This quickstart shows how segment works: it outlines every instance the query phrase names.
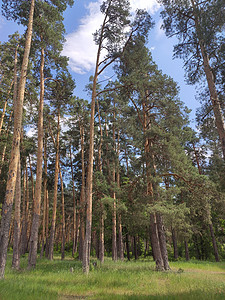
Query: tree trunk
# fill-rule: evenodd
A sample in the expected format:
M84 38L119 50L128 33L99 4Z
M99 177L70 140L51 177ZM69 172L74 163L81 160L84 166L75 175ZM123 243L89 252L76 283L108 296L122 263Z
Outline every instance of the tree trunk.
M100 231L99 248L99 259L102 264L104 261L104 249L105 251L104 246L104 215L102 206L101 204L101 209L100 226Z
M130 254L129 241L129 237L127 232L126 235L126 246L127 254L127 258L130 262Z
M220 102L216 88L214 80L214 76L210 64L209 60L209 56L206 49L205 44L202 38L201 39L202 33L201 34L202 31L199 22L199 14L195 3L194 0L191 0L193 11L195 23L197 37L199 41L199 43L204 65L204 69L210 94L210 97L212 105L215 118L215 121L218 133L222 148L223 155L224 161L225 159L225 128L223 114L221 108Z
M14 116L14 127L12 148L10 161L8 175L5 198L2 211L1 227L0 246L0 279L4 278L6 260L7 256L7 250L9 235L9 231L11 219L11 215L13 203L16 181L16 177L18 165L20 144L22 121L23 104L25 88L28 63L32 37L33 17L34 12L35 0L31 0L31 5L30 9L28 27L27 29L25 46L20 79L18 91L18 95L16 108Z
M119 212L118 221L118 254L120 260L123 261L124 259L123 239L122 230L122 220L121 215ZM120 140L120 133L118 129L117 150L117 187L120 188L120 167L119 163L120 147L119 138Z
M85 230L85 199L83 201L81 197L80 200L81 205L80 212L80 221L79 238L79 258L82 262L83 258L84 248ZM85 193L84 196L85 197Z
M102 172L102 148L103 136L103 132L101 122L100 112L98 100L96 97L96 103L98 114L99 123L100 133L100 141L98 151L98 168L99 172Z
M46 220L45 222L46 214L46 191L44 191L44 198L43 209L42 224L42 243L41 247L40 258L43 258L43 256L45 248L45 224Z
M104 261L104 253L105 249L104 242L104 218L105 220L104 213L104 205L101 201L101 197L100 196L98 200L100 203L101 212L100 219L100 227L99 246L99 259L102 264ZM99 107L98 99L96 98L97 109L98 113L99 124L100 130L100 141L98 151L98 170L101 174L102 172L102 148L103 136L103 132L101 122L100 112Z
M112 174L113 192L113 197L114 201L113 202L112 221L112 257L113 261L116 261L117 259L117 231L116 224L117 226L116 213L117 210L116 205L116 195L115 191L116 175L116 170L115 162L113 162L113 164L112 169L113 167ZM116 148L115 129L115 100L114 102L113 123L113 138L114 150L116 153Z
M13 233L13 223L14 223L12 219L10 226L9 235L9 236L8 251L10 248L11 247L12 247Z
M106 117L105 124L105 132L107 139L109 135L108 136L108 132L107 125L108 127L107 119ZM107 156L106 161L106 168L108 171L109 173L110 169L109 159ZM107 154L109 150L108 143L106 143L106 152ZM110 179L109 180L110 182Z
M150 227L151 241L153 256L155 260L156 264L156 269L162 271L160 270L164 270L164 261L166 258L162 254L166 255L167 252L163 253L160 252L164 250L163 235L163 231L159 223L157 227L157 222L161 220L157 217L155 213L150 213ZM151 154L151 149L152 143L146 135L145 139L145 154L146 176L146 181L147 185L146 192L147 195L151 196L151 202L153 202L157 199L154 199L155 195L156 195L156 191L154 191L152 182L152 178L155 174L155 168L154 157L152 153ZM148 98L148 93L147 90L143 96L142 106L143 118L140 122L142 123L144 137L146 134L146 132L150 127L149 117L147 113L148 111L146 103L146 99ZM157 231L160 230L160 233ZM138 114L139 116L139 111Z
M95 252L96 258L99 259L99 235L98 235L96 230L97 229L93 230L92 235L92 241L93 239L92 247L92 255L94 254L94 250Z
M117 261L117 242L116 225L116 199L115 192L113 192L113 197L114 201L113 203L112 220L112 257L113 261Z
M154 261L156 261L156 259L154 255L154 248L153 247L151 233L152 235L151 230L151 226L150 228L150 241L152 252L152 256Z
M33 215L31 231L30 242L30 247L28 261L28 268L35 268L36 264L37 252L38 234L40 214L41 201L42 183L42 172L43 150L43 138L44 134L43 123L43 117L44 95L44 47L41 50L41 54L40 77L40 99L38 117L38 138L37 161L37 172L36 176L35 195L33 206ZM42 41L42 36L41 39Z
M220 261L219 256L217 245L215 237L214 232L213 224L211 222L209 225L211 237L212 238L214 253L216 262L219 262Z
M200 235L200 239L201 253L201 260L206 260L207 259L206 254L206 250L204 242L202 235Z
M49 251L48 256L49 260L53 260L53 254L55 235L56 224L56 220L57 200L58 183L59 169L59 146L60 126L60 108L58 108L58 116L57 129L56 148L55 168L54 190L53 201L52 219L49 243Z
M71 176L73 187L73 240L72 238L73 242L72 254L73 258L75 253L76 247L76 225L77 221L76 214L77 214L76 207L76 202L75 191L74 178L73 169L72 152L72 146L71 144L70 151L70 162L71 172Z
M16 187L15 203L14 222L14 234L13 247L13 251L12 268L19 270L20 266L20 236L21 216L21 169L20 156L20 152L19 150L19 155L17 172ZM17 59L18 61L17 51L19 46L18 44L15 51L14 68L14 82L13 99L13 103L16 107L17 101ZM7 134L8 136L8 132L9 128L7 128Z
M193 239L196 251L198 261L199 260L201 259L201 255L199 247L198 239L196 235L193 235Z
M70 220L70 216L69 214L66 220L65 218L65 244L70 243L71 241L72 234L71 232L71 228L72 224L71 224L72 222ZM65 250L67 249L65 246Z
M1 137L1 133L4 119L6 110L9 97L12 87L13 83L15 84L15 80L11 82L10 87L7 94L7 99L6 99L4 104L2 113L0 121L0 135ZM17 57L17 48L16 50L16 55ZM17 59L15 56L15 60L17 60ZM15 67L15 62L14 65Z
M215 237L214 232L212 221L211 220L209 224L210 232L211 236L213 245L214 253L216 262L219 262L219 257L217 245ZM200 175L202 174L201 167L199 162L198 155L194 144L193 142L193 147L196 160L198 168L199 173ZM210 220L211 218L211 212L208 208L208 212L207 210Z
M92 198L93 176L93 166L94 144L94 126L95 104L96 92L98 65L97 63L93 84L92 98L91 107L90 133L89 144L89 158L88 162L87 181L87 197L86 201L87 206L86 217L86 231L85 238L83 246L83 254L82 258L83 272L87 274L89 273L90 256L91 240L92 217Z
M25 161L24 171L23 180L23 205L22 222L21 239L21 255L23 255L26 253L27 249L27 224L28 222L27 217L26 200L26 174L27 170L26 163Z
M31 231L31 217L32 215L30 207L30 203L29 188L29 184L28 171L28 167L26 163L26 220L27 236L27 244L26 248L28 252L29 248L29 244Z
M1 156L0 171L0 176L1 174L3 165L5 160L5 156L7 147L8 139L10 127L10 123L12 118L13 112L13 110L12 110L10 115L7 127L7 129L5 137L6 142L3 148L2 154Z
M118 243L119 254L119 258L122 262L124 260L124 256L123 241L122 229L121 214L119 214L118 221L119 233L118 238L119 242Z
M45 257L48 258L49 252L49 203L48 190L46 190L46 244L45 253Z
M45 137L44 142L44 171L43 188L43 193L44 197L43 206L43 210L42 227L42 246L40 256L40 258L42 258L44 253L44 250L46 246L46 234L47 230L46 226L47 226L46 214L47 208L47 140Z
M86 204L85 197L85 166L84 147L84 125L81 121L80 123L80 128L81 148L81 153L82 173L82 183L81 187L80 204L80 226L79 245L79 259L82 260L83 258L84 247L85 231L85 202Z
M91 242L92 215L92 199L93 177L93 167L94 145L94 129L95 107L96 91L98 75L99 75L100 56L102 48L103 36L104 29L107 17L107 14L106 14L102 25L99 42L96 63L95 72L93 80L92 94L91 109L90 130L89 141L89 157L88 161L87 182L87 201L86 224L86 232L84 244L83 258L82 262L83 268L83 272L87 274L89 273L90 254Z
M151 213L150 216L150 225L151 241L153 256L155 260L156 264L156 270L162 271L163 269L164 271L164 265L162 257L161 252L158 235L157 224L156 219L156 215L153 213Z
M147 254L147 253L149 250L149 243L147 238L146 237L145 243L145 247L144 258L146 258Z
M13 247L13 251L12 268L19 270L20 266L20 248L19 250L20 242L20 215L21 195L21 171L20 158L18 162L17 179L16 184L15 203L14 223L14 228Z
M32 208L33 206L32 210L32 214L34 209L35 194L34 185L33 174L31 160L30 155L29 158L30 172L30 178L32 189Z
M189 261L190 259L189 254L188 243L186 239L185 238L184 244L185 242L185 255L186 261Z
M162 217L160 213L157 213L156 216L157 221L157 225L159 240L160 248L163 261L164 266L164 270L170 270L168 259L167 247L166 243L166 239L164 227Z
M75 253L77 252L78 244L80 233L80 216L78 213L77 217L76 228L76 232L75 247Z
M176 232L174 228L172 228L172 239L173 243L174 255L174 259L177 260L178 258L178 254L177 239Z
M61 241L61 260L64 260L65 256L65 214L64 197L64 193L63 180L60 165L59 166L59 172L61 184L61 199L62 215L62 219L61 234L62 232Z
M60 226L56 226L55 233L55 238L56 250L58 253L59 249L59 240L61 240L61 227Z
M137 244L136 236L133 237L134 247L134 255L136 261L138 258Z

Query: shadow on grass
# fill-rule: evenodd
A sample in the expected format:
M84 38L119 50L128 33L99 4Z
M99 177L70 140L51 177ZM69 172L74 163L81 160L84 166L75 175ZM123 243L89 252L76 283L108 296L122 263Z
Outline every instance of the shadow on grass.
M35 285L29 282L15 281L7 281L5 280L0 282L0 299L3 300L35 300L46 299L53 300L58 298L58 293L53 291L48 290L43 287Z
M0 281L0 300L13 300L60 299L107 299L121 299L136 300L155 299L163 300L170 299L174 299L178 300L187 299L208 300L212 299L221 300L225 300L225 287L223 281L219 278L212 282L212 287L207 285L215 278L214 274L210 274L202 278L202 274L199 275L199 285L193 275L187 273L187 279L185 269L183 274L179 274L175 271L166 273L154 272L154 263L150 261L142 261L138 263L130 262L122 262L114 263L107 259L101 267L99 263L95 269L92 265L90 276L86 277L82 272L82 263L71 258L61 261L59 256L52 261L45 259L38 259L36 269L29 271L27 269L27 259L23 257L23 270L18 272L12 271L10 263L8 263L6 278L4 281ZM176 268L181 266L187 268L193 264L192 262L185 265L178 262L172 265ZM210 267L221 266L222 271L225 266L224 262L218 265L215 263L209 263ZM201 274L206 271L201 267ZM91 262L96 261L96 259L92 259ZM207 294L206 288L209 292Z
M121 262L114 264L113 265L111 261L110 260L108 265L107 261L103 264L101 265L96 259L92 259L90 262L90 272L98 272L96 271L105 272L117 272L121 273L126 272L138 273L141 271L155 271L155 266L152 262L149 264L145 262L144 261L138 264L136 264L132 262ZM83 272L82 271L82 262L78 260L61 260L56 258L55 260L51 261L47 259L39 259L36 268L32 271L36 272L34 271L45 273L50 273L65 272L69 271L72 267L74 272L79 271ZM97 266L93 266L93 262L97 262Z
M218 292L217 294L213 293L204 293L200 290L196 290L190 292L173 294L167 295L140 295L142 294L134 295L117 295L111 294L99 295L93 296L89 298L84 298L82 299L109 300L152 300L150 299L157 300L190 300L188 299L195 300L224 300L225 298L225 291L223 292ZM65 298L59 298L61 299L59 300L63 299ZM72 297L69 299L73 299Z

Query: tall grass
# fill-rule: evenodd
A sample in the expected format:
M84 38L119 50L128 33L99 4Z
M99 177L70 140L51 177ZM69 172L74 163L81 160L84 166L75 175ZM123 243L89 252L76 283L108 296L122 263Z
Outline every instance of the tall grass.
M38 260L36 270L28 271L26 265L27 258L22 258L20 271L15 271L11 269L10 263L11 257L9 257L6 270L5 279L0 282L0 300L51 299L141 299L196 299L200 300L217 299L225 300L225 263L199 262L172 262L171 265L172 270L168 272L156 272L154 269L154 262L150 260L145 260L126 262L113 262L108 258L103 265L97 264L97 268L92 265L89 275L87 276L82 273L82 269L81 262L68 258L62 262L58 256L54 261L49 261L45 259Z

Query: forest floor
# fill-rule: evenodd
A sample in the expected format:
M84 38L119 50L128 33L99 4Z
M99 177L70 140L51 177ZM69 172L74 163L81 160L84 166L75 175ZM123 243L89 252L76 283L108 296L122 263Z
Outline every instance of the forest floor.
M82 267L80 262L71 258L67 258L62 262L59 256L55 256L54 261L49 261L45 259L38 259L36 269L29 271L27 269L27 257L21 258L21 271L16 271L11 269L11 255L9 255L4 280L0 281L0 300L24 300L57 299L61 300L78 299L114 299L126 299L131 300L138 299L142 300L153 299L195 299L199 300L218 299L225 300L225 261L220 263L192 261L188 262L180 261L170 263L171 271L165 272L158 272L154 270L156 264L151 260L146 259L135 261L113 262L107 257L102 267L98 264L94 268L92 259L91 269L88 277L82 273Z

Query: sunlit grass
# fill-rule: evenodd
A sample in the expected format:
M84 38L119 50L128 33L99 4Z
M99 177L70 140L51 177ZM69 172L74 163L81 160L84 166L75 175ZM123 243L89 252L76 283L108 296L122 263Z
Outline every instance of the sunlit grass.
M145 260L126 262L127 261L114 263L108 258L103 265L98 264L96 268L92 266L88 277L82 273L82 267L80 262L71 258L61 261L60 257L56 257L53 262L45 259L38 260L36 269L31 271L27 271L27 258L22 258L20 271L15 271L11 269L11 257L9 256L4 280L0 282L0 300L39 299L127 299L196 299L200 300L217 299L225 299L225 263L201 262L192 261L188 262L179 261L170 263L172 271L166 272L156 272L154 269L154 262L151 260Z

